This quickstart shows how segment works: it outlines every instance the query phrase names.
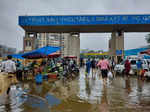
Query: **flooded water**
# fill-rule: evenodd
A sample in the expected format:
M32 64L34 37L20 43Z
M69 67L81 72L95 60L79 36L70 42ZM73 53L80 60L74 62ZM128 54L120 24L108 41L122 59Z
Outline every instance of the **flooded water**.
M43 81L45 82L41 85L37 85L33 82L20 83L11 87L11 91L9 97L5 94L1 95L0 98L0 112L150 112L150 82L144 81L141 80L136 77L132 77L128 78L124 77L116 77L116 78L112 80L113 79L108 80L107 84L103 84L102 78L98 76L100 75L95 74L95 78L91 78L93 76L85 77L84 73L84 69L81 69L80 73L81 72L79 77L73 80L69 81L67 81L64 83L61 81L57 81L53 82L49 81Z

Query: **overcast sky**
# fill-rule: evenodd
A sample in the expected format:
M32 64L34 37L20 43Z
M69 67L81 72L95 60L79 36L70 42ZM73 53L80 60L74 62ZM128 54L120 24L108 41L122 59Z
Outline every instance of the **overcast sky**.
M0 44L4 44L13 47L17 48L18 50L22 50L23 44L23 39L24 33L23 29L18 26L18 16L21 15L63 15L63 14L67 15L90 14L150 14L150 0L0 0ZM107 50L108 46L108 41L110 37L110 34L97 34L91 33L93 34L81 34L81 48L100 49L102 49ZM129 34L125 34L125 49L136 48L147 44L145 40L144 37L147 33L127 33Z

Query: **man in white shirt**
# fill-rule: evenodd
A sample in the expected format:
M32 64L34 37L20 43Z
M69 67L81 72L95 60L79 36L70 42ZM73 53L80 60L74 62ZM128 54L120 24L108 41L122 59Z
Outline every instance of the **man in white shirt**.
M8 88L7 91L7 95L8 95L10 91L10 86L16 81L12 79L16 79L15 74L14 74L16 71L16 67L15 62L12 61L12 57L13 56L9 55L7 57L7 60L3 62L2 63L2 69L4 73L5 76L9 75L8 76L7 81L8 85L7 83Z
M3 62L2 65L2 70L6 73L15 73L16 71L16 66L14 61L13 63L12 59L11 61L12 57L13 56L9 55L7 56L8 60Z

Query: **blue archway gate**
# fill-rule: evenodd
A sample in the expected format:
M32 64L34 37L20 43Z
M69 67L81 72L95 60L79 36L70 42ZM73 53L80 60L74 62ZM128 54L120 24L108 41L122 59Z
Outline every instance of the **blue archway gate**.
M124 39L123 32L150 32L150 14L139 14L135 15L59 15L39 16L19 16L19 25L26 31L26 35L29 32L40 33L87 33L93 33L108 32L112 32L112 37L109 42L109 52L111 56L122 56L123 58L124 52ZM120 37L122 38L117 38Z
M57 33L64 32L78 32L85 33L90 32L88 33L97 32L111 32L115 31L122 30L125 32L149 32L150 30L150 14L148 15L142 15L138 14L140 15L64 15L56 16L58 15L46 16L19 16L19 24L25 31L30 32L59 32Z

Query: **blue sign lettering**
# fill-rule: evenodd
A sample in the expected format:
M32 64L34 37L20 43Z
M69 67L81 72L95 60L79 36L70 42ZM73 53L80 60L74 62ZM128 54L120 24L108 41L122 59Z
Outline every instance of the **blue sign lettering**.
M116 24L150 24L150 15L95 15L97 16L91 15L83 15L78 16L78 15L76 16L19 16L19 25L24 26L37 26L48 25L46 26L55 25L104 25L109 24L107 25Z

